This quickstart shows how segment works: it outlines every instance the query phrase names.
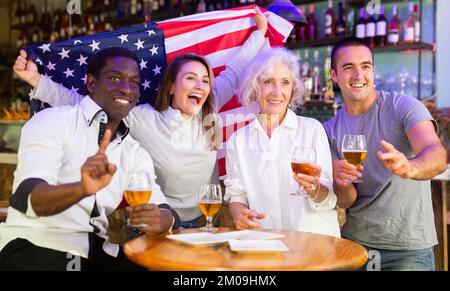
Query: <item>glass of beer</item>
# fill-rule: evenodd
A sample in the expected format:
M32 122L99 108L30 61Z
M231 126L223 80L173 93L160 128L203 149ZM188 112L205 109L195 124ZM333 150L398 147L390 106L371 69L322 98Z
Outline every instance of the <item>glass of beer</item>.
M205 215L206 219L206 226L199 229L202 231L209 232L213 232L217 230L212 224L212 220L214 216L219 210L221 206L222 200L222 194L220 185L216 184L203 184L200 188L198 203L199 208L201 212Z
M367 154L367 149L366 140L364 135L353 135L345 134L343 138L342 147L342 151L343 157L345 161L357 167L360 166L365 159ZM357 180L353 181L353 183L363 183L362 178Z
M291 159L291 167L295 175L302 174L311 176L315 176L318 170L311 165L316 164L316 152L314 148L308 147L295 147ZM298 190L290 195L299 195L307 197L309 195L304 191L303 186L300 186Z
M136 206L146 204L149 202L151 195L152 191L152 187L150 178L149 173L145 172L131 172L128 177L128 185L125 191L124 190L124 195L125 199L130 206ZM142 224L128 225L131 227L148 227L148 224L140 223Z

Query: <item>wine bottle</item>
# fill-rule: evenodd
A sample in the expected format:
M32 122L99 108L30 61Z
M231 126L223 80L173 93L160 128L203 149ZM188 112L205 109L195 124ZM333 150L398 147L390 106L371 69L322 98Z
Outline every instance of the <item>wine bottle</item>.
M328 0L328 8L325 14L325 38L331 38L335 37L335 13L334 13L332 0Z
M418 4L414 4L414 12L413 16L414 30L414 41L416 42L420 42L421 38L421 26L420 17L418 13Z
M392 15L393 15L390 21L389 22L387 32L387 44L390 45L398 45L399 41L400 31L400 20L398 19L397 12L397 6L393 5L392 11Z
M309 14L307 18L307 28L308 26L307 32L308 40L316 40L317 38L316 20L314 14L314 5L312 4L310 4L309 9Z
M340 2L339 5L338 16L336 22L336 35L337 37L341 37L345 36L346 32L346 21L345 17L346 13L342 2Z
M386 29L387 25L387 21L384 14L384 5L381 5L380 9L380 13L377 19L376 28L376 45L380 47L381 47L385 46L386 40L386 35L387 31Z
M414 32L413 13L413 3L409 1L408 10L408 15L403 25L403 43L408 44L410 44L414 42Z
M367 18L366 25L365 36L365 40L368 45L373 48L375 45L376 24L376 22L374 16L374 12L372 8L369 13L369 17Z
M306 29L305 25L299 25L295 27L296 35L296 40L299 41L306 41L307 38L306 33ZM305 14L305 6L301 6L300 9L300 10L304 16Z
M360 8L359 14L359 18L356 25L356 37L361 39L364 40L366 31L364 13L364 8Z

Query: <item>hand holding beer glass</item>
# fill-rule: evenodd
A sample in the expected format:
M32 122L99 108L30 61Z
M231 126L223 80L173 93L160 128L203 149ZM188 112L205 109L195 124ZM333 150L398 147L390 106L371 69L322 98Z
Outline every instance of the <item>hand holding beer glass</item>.
M295 175L304 174L310 176L315 176L317 173L317 169L312 165L315 165L317 157L316 156L316 152L314 148L308 147L295 147L291 159L291 166L293 171ZM305 191L303 186L299 186L298 190L290 195L300 195L305 197L309 197L308 193Z
M149 202L151 196L152 190L151 182L149 174L146 172L131 172L128 178L128 185L124 193L124 197L128 204L132 207L145 204ZM130 227L140 228L144 228L149 226L148 224L142 223L140 224L129 224Z
M367 149L365 137L364 135L351 135L345 134L343 138L342 147L342 153L344 158L346 162L351 164L357 167L359 167L365 159L367 154ZM355 183L363 183L362 179L358 179L352 182Z
M213 227L212 222L213 217L219 210L221 206L222 200L222 194L221 190L220 185L214 184L203 184L200 188L198 203L200 210L205 216L207 221L205 227L200 228L201 231L208 232L213 232L217 230L217 228Z

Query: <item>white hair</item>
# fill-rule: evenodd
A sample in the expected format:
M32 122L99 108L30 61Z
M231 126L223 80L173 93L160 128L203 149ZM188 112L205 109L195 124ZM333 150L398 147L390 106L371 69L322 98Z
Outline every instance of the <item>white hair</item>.
M303 104L304 86L300 78L300 73L299 58L293 53L285 48L271 48L258 54L250 63L241 75L240 80L239 91L238 93L241 104L248 106L252 104L257 103L260 97L258 87L258 78L268 73L275 64L280 63L285 64L291 72L291 74L293 85L290 102L289 101L290 106L294 111Z

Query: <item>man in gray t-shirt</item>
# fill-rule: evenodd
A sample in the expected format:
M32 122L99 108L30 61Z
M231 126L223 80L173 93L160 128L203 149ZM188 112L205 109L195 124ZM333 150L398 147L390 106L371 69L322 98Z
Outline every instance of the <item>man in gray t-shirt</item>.
M429 180L446 169L446 153L435 132L435 122L423 104L414 98L375 90L373 86L374 74L373 53L369 47L356 38L348 37L336 44L333 50L331 76L340 87L345 105L333 118L324 124L329 140L333 161L334 190L338 198L338 205L347 209L347 220L342 230L342 235L365 246L370 250L376 250L380 255L379 267L383 270L434 270L434 256L432 247L437 244ZM345 161L342 154L342 141L344 134L364 134L367 142L367 156L362 166L355 166ZM362 177L363 183L352 183Z

